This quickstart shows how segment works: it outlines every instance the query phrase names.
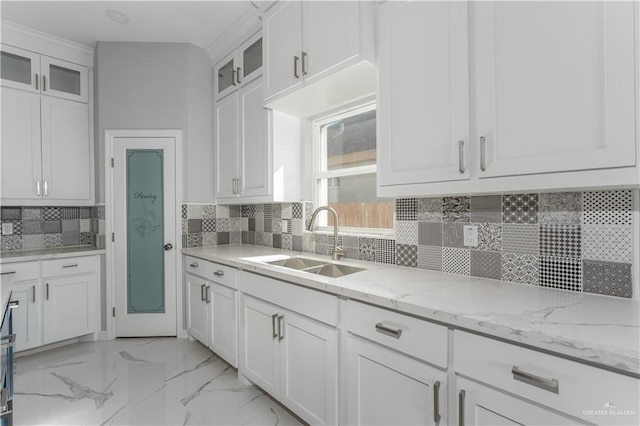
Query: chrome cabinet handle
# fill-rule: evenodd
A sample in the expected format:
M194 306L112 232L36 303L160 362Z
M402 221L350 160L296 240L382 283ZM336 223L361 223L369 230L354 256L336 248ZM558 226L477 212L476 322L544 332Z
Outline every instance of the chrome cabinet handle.
M481 171L486 171L486 139L483 135L480 138L480 167Z
M36 185L36 191L38 196L41 196L41 185L40 180L37 180Z
M238 179L234 178L232 180L232 190L233 194L237 194L237 180Z
M39 77L37 73L35 75L35 89L38 90L39 90L39 82L38 84Z
M298 63L300 59L298 56L294 56L294 74L293 72L294 78L298 79L300 77L298 73Z
M302 68L302 73L303 75L307 75L306 63L307 53L304 51L302 51L302 62L301 60Z
M284 316L282 315L281 314L278 318L278 341L282 341L284 338L284 333L283 320Z
M402 329L393 329L385 326L381 323L377 323L375 326L376 331L382 334L383 334L399 339L402 333Z
M16 271L4 271L6 272L1 272L0 275L7 275L16 274Z
M66 264L68 265L63 265L62 268L69 268L78 267L78 264Z
M190 267L196 268L198 267L198 263L196 262L194 262L190 264Z
M237 183L236 182L237 190L237 194L241 194L242 193L241 188L241 178L238 178L236 179Z
M33 286L32 287L32 303L36 303L36 289L35 285Z
M16 335L14 332L13 334L2 337L1 340L3 343L1 343L1 349L3 350L7 348L14 347L15 343Z
M205 301L208 305L211 301L210 296L210 287L208 284L205 289Z
M213 274L215 275L219 277L225 276L224 275L224 271L222 270L218 270Z
M46 300L49 300L49 283L46 283Z
M235 79L236 81L236 71L234 70L232 70L232 85L236 86L237 85Z
M462 175L465 171L464 158L464 142L465 141L461 140L458 142L459 154L459 171Z
M41 90L45 91L47 90L46 87L46 77L44 74L42 77L43 80L42 85L43 89Z
M201 284L201 301L205 301L205 299L204 290L206 286L205 284Z
M236 70L236 80L239 85L241 83L240 76L241 72L241 68L239 67L237 67Z
M44 196L48 196L49 195L48 192L48 181L45 180L44 183Z
M440 381L436 381L433 385L434 397L433 404L434 402L434 409L433 407L434 415L434 422L436 425L440 422L441 418L439 406L439 397L440 385Z
M513 366L512 369L513 379L528 384L553 393L558 394L559 392L559 381L556 379L549 379L540 377L533 374L522 371L517 366Z
M458 398L458 425L460 426L464 426L465 424L465 406L464 408L466 394L465 390L461 390L459 393Z
M278 314L276 313L271 316L272 320L272 338L274 338L278 337L278 333L276 331L276 319L278 316Z

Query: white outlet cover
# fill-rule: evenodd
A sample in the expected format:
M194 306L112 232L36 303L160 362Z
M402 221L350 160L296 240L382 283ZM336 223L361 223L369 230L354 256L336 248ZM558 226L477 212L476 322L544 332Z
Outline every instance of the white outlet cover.
M2 223L2 235L13 235L13 223L9 223Z
M464 246L474 247L478 247L478 227L475 225L463 225Z

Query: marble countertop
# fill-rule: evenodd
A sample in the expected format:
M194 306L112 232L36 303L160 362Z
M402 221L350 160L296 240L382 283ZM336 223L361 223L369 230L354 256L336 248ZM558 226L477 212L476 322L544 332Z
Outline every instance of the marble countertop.
M304 286L440 322L456 328L469 330L536 348L640 378L640 302L632 300L552 289L406 267L351 260L339 261L346 264L365 267L366 271L338 278L329 278L266 264L263 262L299 255L331 261L330 257L250 245L230 245L215 247L183 249L183 254L208 260Z
M69 247L50 248L38 250L6 251L0 253L0 264L6 263L17 262L41 260L70 257L94 255L99 254L103 254L107 251L91 246L75 246Z

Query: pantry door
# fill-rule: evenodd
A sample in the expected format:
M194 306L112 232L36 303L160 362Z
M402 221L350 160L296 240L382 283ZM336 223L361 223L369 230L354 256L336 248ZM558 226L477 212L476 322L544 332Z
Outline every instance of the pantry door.
M115 337L156 336L177 336L176 312L176 259L178 248L176 237L176 168L176 141L174 137L113 137L113 219L115 322Z

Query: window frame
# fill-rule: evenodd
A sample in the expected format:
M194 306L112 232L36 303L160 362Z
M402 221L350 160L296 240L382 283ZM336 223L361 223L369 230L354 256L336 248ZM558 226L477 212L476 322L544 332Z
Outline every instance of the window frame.
M326 125L342 119L370 111L377 110L377 104L375 100L370 100L365 102L315 118L312 122L313 165L312 182L313 189L312 194L315 208L328 205L328 192L327 187L328 179L341 177L362 175L375 173L377 177L377 158L376 164L361 166L347 167L336 170L327 170L327 144L322 142L326 140ZM354 234L378 236L394 236L394 228L375 228L349 227L339 225L339 233L344 234ZM315 230L323 232L332 232L334 227L326 225L326 212L318 217L324 222L318 224Z

